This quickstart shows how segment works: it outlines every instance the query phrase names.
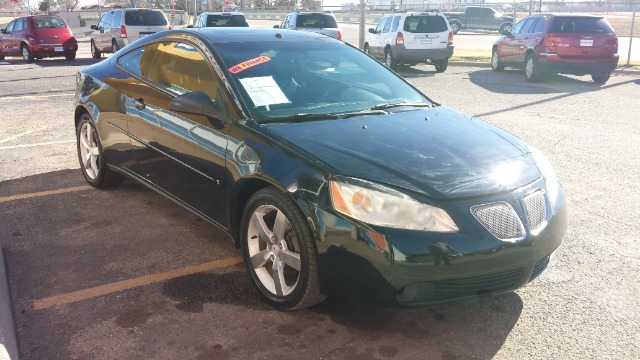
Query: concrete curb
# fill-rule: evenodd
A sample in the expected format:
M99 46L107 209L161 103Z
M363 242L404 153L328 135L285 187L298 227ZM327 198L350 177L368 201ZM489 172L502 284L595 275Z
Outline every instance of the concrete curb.
M18 351L17 342L14 324L6 274L6 270L2 251L2 247L0 244L0 360L18 360Z

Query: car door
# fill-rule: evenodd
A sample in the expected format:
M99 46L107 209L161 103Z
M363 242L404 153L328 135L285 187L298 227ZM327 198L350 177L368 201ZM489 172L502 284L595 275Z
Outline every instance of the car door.
M4 55L8 56L13 55L17 55L18 51L16 46L17 44L15 40L12 35L14 26L19 19L10 22L5 29L4 33L2 33L1 40L2 51Z
M207 59L214 58L206 49L202 49L189 42L171 40L147 45L140 55L141 80L125 97L129 132L137 145L134 152L139 165L136 171L152 184L182 203L221 225L225 225L224 187L225 159L230 123L197 115L176 112L169 109L170 101L181 94L202 90L222 108L227 104L221 80L215 74Z
M520 53L520 47L522 46L520 38L520 34L523 28L530 25L529 20L531 18L525 18L516 24L512 29L509 34L505 37L503 42L499 44L499 52L501 61L507 64L512 64L518 62L518 57Z

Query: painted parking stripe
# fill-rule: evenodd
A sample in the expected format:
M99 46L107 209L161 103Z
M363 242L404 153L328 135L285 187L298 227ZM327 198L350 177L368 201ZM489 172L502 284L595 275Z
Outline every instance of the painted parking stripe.
M0 197L0 203L17 200L27 199L60 194L82 191L86 190L93 189L93 187L89 185L85 185L81 186L67 188L52 190L40 192L21 194L13 195L4 197Z
M184 276L220 268L229 267L238 264L242 262L242 257L236 257L214 261L198 265L173 270L169 271L116 282L68 293L56 295L34 301L33 306L34 310L41 310L60 305L72 303L138 287L168 280Z
M72 96L76 94L74 93L60 93L62 94L58 94L36 95L26 95L6 96L0 97L0 101L7 100L13 100L32 99L36 99L54 97Z
M56 141L40 143L30 144L25 144L9 146L0 146L0 150L15 149L22 148L35 147L52 145L61 144L74 143L77 141L75 140L67 140L63 141Z
M3 143L18 139L19 138L26 135L43 130L47 128L49 126L44 126L35 129L31 129L8 137L3 139L0 139L0 143Z

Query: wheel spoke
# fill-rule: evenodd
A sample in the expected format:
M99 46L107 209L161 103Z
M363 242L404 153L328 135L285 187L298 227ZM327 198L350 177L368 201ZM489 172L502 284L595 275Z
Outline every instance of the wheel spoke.
M282 257L284 262L285 263L293 268L298 271L300 271L301 267L300 255L296 253L292 252L288 250L281 250Z
M272 233L264 222L263 215L258 213L254 213L250 221L253 228L258 230L259 234L259 238L266 242L269 245Z
M91 147L88 142L87 135L85 134L81 134L80 138L81 144L84 148L85 149L90 149Z
M274 283L275 288L277 296L281 296L284 294L283 287L285 285L284 274L282 266L279 265L280 261L276 258L273 262L272 272L272 276Z
M91 155L92 154L88 153L84 156L84 163L85 169L86 169L90 168L91 156Z
M283 213L282 211L278 211L276 217L274 225L273 234L275 238L276 241L279 241L284 240L284 234L288 221L286 217Z
M267 262L269 259L271 254L272 254L271 250L267 249L266 249L251 257L251 262L254 269L257 269L264 266Z
M90 150L91 154L95 156L96 157L100 156L99 155L99 148L97 146L90 148Z
M92 156L90 157L91 161L91 167L94 173L94 175L97 175L98 170L97 161L96 157Z

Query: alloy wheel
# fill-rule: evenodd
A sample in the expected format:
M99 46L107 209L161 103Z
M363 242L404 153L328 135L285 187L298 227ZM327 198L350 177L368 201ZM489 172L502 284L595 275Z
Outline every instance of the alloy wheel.
M89 122L85 122L81 128L79 138L79 146L81 161L84 170L86 174L91 180L95 180L99 174L99 166L100 154L95 132L93 128Z
M256 276L264 288L274 295L281 297L289 295L295 290L299 283L301 267L300 247L290 222L282 211L271 205L260 205L251 215L247 232L247 248L251 266Z

